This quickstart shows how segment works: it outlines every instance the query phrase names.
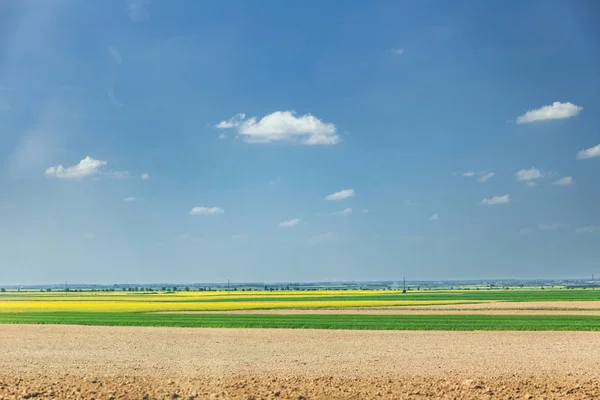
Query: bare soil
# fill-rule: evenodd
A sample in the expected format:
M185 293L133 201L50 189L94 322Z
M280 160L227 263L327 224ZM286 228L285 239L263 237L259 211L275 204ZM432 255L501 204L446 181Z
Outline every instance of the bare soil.
M280 398L307 399L392 399L415 398L600 398L600 334L590 332L452 332L247 329L223 329L10 325L0 325L0 399L24 398L91 399L215 398L266 399Z

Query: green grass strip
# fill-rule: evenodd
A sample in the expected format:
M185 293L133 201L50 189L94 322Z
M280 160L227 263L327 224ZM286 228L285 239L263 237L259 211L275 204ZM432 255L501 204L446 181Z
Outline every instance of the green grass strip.
M236 328L291 328L336 329L391 330L443 330L466 331L495 331L512 330L535 331L600 331L600 316L552 315L531 316L527 315L481 315L477 314L463 315L345 315L341 314L323 315L308 314L300 315L234 314L164 314L105 312L29 312L25 313L0 313L0 324L64 324L106 326L146 326L169 327L213 327Z

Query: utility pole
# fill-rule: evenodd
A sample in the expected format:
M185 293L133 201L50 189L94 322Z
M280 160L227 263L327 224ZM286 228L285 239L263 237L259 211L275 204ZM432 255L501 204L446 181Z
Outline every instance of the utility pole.
M592 290L594 290L595 286L595 282L594 275L592 272Z
M403 293L406 293L406 284L405 277L403 277Z
M228 295L230 295L230 281L228 278L228 286L227 284L228 291Z

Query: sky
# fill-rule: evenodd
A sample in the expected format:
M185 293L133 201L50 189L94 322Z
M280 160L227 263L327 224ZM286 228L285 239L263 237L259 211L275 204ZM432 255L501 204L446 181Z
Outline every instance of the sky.
M89 283L338 281L521 278L571 278L600 276L600 28L600 3L593 1L355 1L256 1L118 0L96 1L56 0L4 0L0 2L0 284Z

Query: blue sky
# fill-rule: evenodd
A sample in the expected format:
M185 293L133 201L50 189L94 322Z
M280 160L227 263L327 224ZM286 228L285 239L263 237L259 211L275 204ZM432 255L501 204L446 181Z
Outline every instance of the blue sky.
M600 7L596 1L486 1L343 1L193 1L121 0L95 1L0 1L0 283L119 282L183 282L361 280L570 277L600 276L600 73Z

